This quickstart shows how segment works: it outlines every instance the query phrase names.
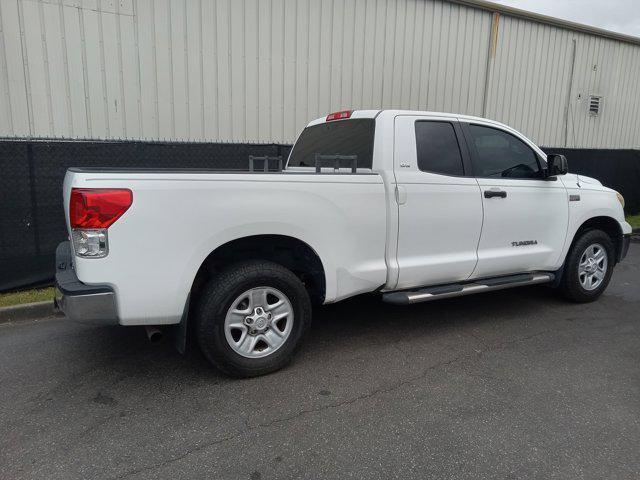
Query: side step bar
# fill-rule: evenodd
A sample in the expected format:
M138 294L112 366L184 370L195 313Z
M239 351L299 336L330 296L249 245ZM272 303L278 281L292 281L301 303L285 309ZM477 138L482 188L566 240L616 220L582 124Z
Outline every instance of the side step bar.
M546 272L540 273L530 273L490 278L469 283L461 284L451 284L425 288L417 290L392 292L384 293L382 298L384 302L399 305L405 305L441 299L468 295L478 293L505 289L515 287L552 282L555 278L555 274Z

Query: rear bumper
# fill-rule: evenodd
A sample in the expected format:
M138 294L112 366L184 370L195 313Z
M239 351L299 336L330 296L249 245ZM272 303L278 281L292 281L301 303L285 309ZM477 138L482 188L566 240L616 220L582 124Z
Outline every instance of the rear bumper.
M620 247L618 259L618 262L622 261L626 256L628 252L630 244L631 238L631 234L625 234L627 235L623 235L622 240Z
M56 291L55 306L64 313L66 317L72 320L86 323L106 325L118 325L119 321L117 314L115 293L112 288L106 285L87 285L79 281L72 266L72 254L70 244L68 241L59 244L56 251L56 270L55 281Z

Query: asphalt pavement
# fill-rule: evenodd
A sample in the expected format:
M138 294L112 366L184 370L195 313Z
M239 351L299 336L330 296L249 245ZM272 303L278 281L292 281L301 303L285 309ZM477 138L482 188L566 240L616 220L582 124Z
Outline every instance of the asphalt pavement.
M640 245L633 243L627 260L617 267L610 288L596 304L565 303L546 287L523 288L406 307L389 306L370 296L316 309L312 331L293 365L273 375L247 380L233 380L220 375L196 350L180 356L169 343L150 345L142 328L85 326L57 318L0 325L0 479L144 479L167 478L247 479L298 478L318 479L379 478L621 479L640 478Z

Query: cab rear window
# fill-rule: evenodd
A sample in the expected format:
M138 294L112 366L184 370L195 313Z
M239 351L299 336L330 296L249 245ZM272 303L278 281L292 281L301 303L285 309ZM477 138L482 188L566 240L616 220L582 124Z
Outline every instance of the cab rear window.
M351 119L324 123L305 128L298 139L291 153L288 164L289 167L315 167L316 154L325 155L332 155L357 156L357 167L362 168L372 168L372 162L375 126L375 119Z

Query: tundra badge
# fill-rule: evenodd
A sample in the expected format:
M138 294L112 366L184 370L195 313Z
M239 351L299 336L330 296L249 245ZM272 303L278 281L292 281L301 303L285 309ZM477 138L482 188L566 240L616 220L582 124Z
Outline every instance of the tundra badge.
M531 245L537 245L537 240L527 240L525 241L517 241L511 242L511 245L514 247L524 246Z

